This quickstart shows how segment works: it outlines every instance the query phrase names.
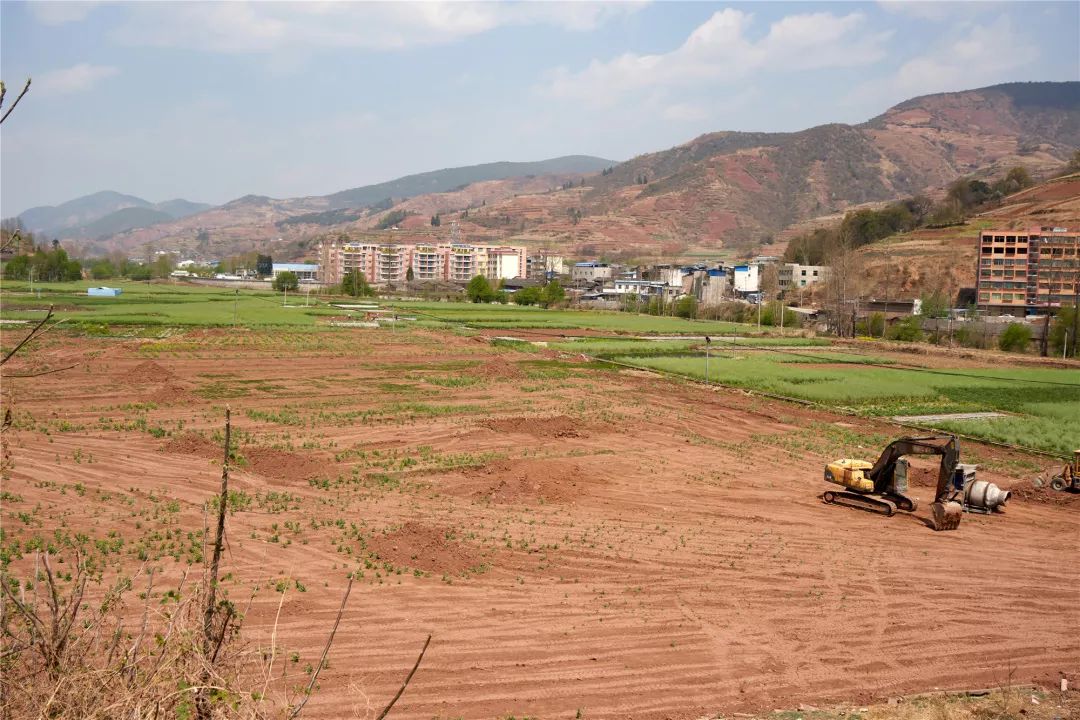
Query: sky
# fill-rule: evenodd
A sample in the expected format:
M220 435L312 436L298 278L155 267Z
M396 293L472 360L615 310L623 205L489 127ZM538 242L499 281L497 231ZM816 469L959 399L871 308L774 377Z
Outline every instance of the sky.
M217 204L251 193L279 197L318 195L429 170L503 160L525 161L579 153L620 160L683 143L703 133L721 130L790 131L830 122L860 123L913 96L1013 81L1080 80L1080 3L797 2L793 3L633 2L430 3L347 2L0 2L0 66L10 102L29 76L33 87L0 131L0 216L9 217L35 205L55 204L100 190L117 190L157 202L178 197Z

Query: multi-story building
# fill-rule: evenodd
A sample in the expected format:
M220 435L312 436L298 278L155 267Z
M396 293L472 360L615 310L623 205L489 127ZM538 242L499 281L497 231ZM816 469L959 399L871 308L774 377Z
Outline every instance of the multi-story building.
M540 254L527 257L527 277L536 280L546 280L558 277L566 273L566 267L564 257L555 255Z
M732 272L732 283L735 292L743 295L752 293L756 293L760 291L760 282L759 265L755 264L735 265Z
M610 280L613 276L613 269L608 263L588 262L579 262L574 264L571 270L571 280L575 283L591 283L597 281Z
M411 267L414 281L433 281L437 280L466 283L478 274L493 280L525 277L527 252L524 246L499 246L456 244L383 244L366 242L330 241L319 244L321 279L324 284L338 284L348 274L355 271L363 274L369 283L379 285L405 283Z
M829 266L823 266L802 265L795 263L785 263L778 266L778 284L781 291L791 288L802 288L824 280L828 276Z
M1080 293L1080 231L1063 228L1037 227L1026 230L985 230L980 234L977 250L977 307L990 313L1021 315L1072 304Z

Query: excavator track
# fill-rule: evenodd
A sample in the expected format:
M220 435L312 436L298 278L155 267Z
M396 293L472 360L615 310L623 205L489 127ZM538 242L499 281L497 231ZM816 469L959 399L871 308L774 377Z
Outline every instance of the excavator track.
M847 492L827 491L821 496L825 503L846 506L888 516L894 515L898 506L890 500L877 496Z

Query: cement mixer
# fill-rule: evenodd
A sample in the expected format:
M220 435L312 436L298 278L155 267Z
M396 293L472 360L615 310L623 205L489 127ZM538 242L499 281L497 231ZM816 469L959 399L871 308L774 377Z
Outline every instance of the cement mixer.
M958 464L954 472L954 487L959 491L962 487L962 504L964 511L985 514L1002 511L1005 504L1011 496L1011 492L1003 490L995 484L985 480L978 480L975 476L976 465L972 464Z

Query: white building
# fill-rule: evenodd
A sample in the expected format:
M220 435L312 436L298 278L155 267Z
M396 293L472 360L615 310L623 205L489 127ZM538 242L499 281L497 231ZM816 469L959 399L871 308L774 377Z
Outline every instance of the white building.
M760 291L760 273L758 264L748 264L746 265L736 265L733 269L733 288L736 293L741 293L745 294L756 293Z

